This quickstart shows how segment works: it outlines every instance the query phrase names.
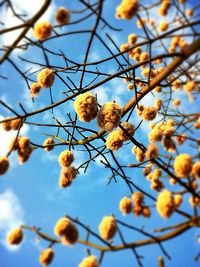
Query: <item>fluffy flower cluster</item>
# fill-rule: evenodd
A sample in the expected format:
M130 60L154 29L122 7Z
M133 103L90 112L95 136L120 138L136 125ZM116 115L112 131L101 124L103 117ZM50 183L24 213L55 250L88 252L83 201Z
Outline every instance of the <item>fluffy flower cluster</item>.
M91 255L87 257L83 259L83 260L79 265L79 267L99 267L99 264L96 257L92 255Z
M54 82L55 76L54 72L49 68L46 68L44 69L38 73L37 78L38 83L41 87L48 88L52 86Z
M123 141L118 131L117 130L110 133L109 134L106 140L106 147L111 150L114 151L118 150L123 144Z
M160 181L160 178L162 174L162 171L160 169L156 169L152 172L150 172L147 176L147 180L150 180L151 182L151 189L153 190L157 190L155 191L159 192L164 188L164 184Z
M59 219L56 224L54 228L54 231L55 235L60 236L62 236L62 240L61 240L63 244L68 245L73 245L78 239L79 235L78 231L76 227L68 218L64 217L64 218Z
M25 136L21 136L23 137L17 137L19 138L14 137L9 146L10 150L14 151L17 150L18 152L18 159L20 163L25 163L29 158L33 150L33 148L31 146L29 138Z
M7 157L5 156L0 156L0 175L2 175L6 173L9 167L9 162Z
M171 1L170 0L166 0L164 1L163 1L158 11L158 13L162 16L166 16L168 13L168 11L171 5Z
M159 153L159 149L157 145L153 143L151 144L149 144L147 148L147 150L145 154L145 155L148 160L155 159L158 157Z
M144 121L148 120L146 121L154 120L156 117L157 113L156 108L152 106L149 106L145 108L144 109L142 113L142 117Z
M136 160L139 162L143 162L145 158L145 153L138 147L134 146L132 150L132 153L136 155Z
M112 102L108 102L102 106L97 115L97 122L100 128L101 128L106 131L110 132L111 131L119 125L122 114L122 108L119 104Z
M44 150L46 151L50 151L54 149L54 147L55 143L53 138L48 138L43 142Z
M138 191L139 192L136 192L132 194L132 198L134 205L133 210L134 216L138 217L138 216L142 215L147 218L151 216L151 212L148 206L145 206L143 205L144 197L143 193L142 193Z
M41 89L41 85L38 83L32 83L31 87L30 88L30 96L33 97L37 97L39 94Z
M183 178L188 176L190 173L192 169L192 158L187 154L181 154L175 158L174 163L174 169L176 174L179 178Z
M133 33L131 34L129 34L128 37L128 43L133 46L137 41L137 35Z
M41 252L39 259L39 261L43 266L47 266L48 265L52 262L54 257L54 253L53 249L49 248L46 249L42 251Z
M71 165L74 160L74 156L72 152L68 150L63 150L65 151L61 152L58 158L58 161L61 167L62 167L59 182L59 186L62 188L68 187L72 182L75 177L76 177L77 173L77 169Z
M99 231L100 235L103 239L108 240L112 239L115 235L117 230L117 225L114 217L112 216L107 216L103 218L99 226Z
M149 138L149 140L151 143L158 142L162 141L163 133L160 129L156 128L154 129L150 132L148 136Z
M121 4L117 6L116 11L116 18L121 19L130 19L128 20L132 19L133 16L135 16L139 9L139 5L137 0L122 0Z
M168 28L168 23L166 21L162 21L159 26L159 31L163 32L167 30Z
M200 179L200 161L196 162L195 162L192 167L192 173L196 179Z
M72 151L68 150L65 150L61 152L58 158L58 161L61 167L69 167L72 163L74 160L74 156Z
M133 136L135 132L135 129L133 125L129 122L123 122L122 121L121 126L125 129L126 133L120 128L119 129L119 126L117 130L120 136L123 141L128 141L129 139L128 134L129 136ZM127 132L128 135L126 135Z
M23 232L21 228L17 228L13 229L8 235L7 238L7 243L11 245L17 245L21 243L23 239Z
M132 209L132 203L130 199L131 198L125 197L123 197L120 202L119 205L119 209L122 213L124 215L131 213Z
M21 119L13 119L15 120L11 120L3 122L2 125L3 130L7 131L14 130L20 130L18 129L22 126L22 122ZM10 119L8 118L7 118L5 119Z
M69 10L64 7L60 7L57 11L55 15L55 19L58 25L59 23L59 25L68 24L70 21L70 10Z
M77 169L75 167L71 166L67 167L64 167L62 168L59 180L59 186L62 188L68 187L72 182L75 178L77 174Z
M91 92L87 92L77 96L76 100L74 102L74 107L76 112L79 117L80 121L89 122L95 118L96 118L98 110L97 100L96 99L92 94Z
M157 199L156 206L158 212L161 216L161 217L165 218L169 218L172 214L174 210L176 207L174 198L173 194L166 189L165 189L158 195Z
M34 31L33 33L35 38L39 40L44 40L50 37L52 33L53 29L52 25L47 21L43 21L45 22L38 22L34 27Z
M129 137L125 134L127 133L130 136L134 135L135 129L133 125L131 123L127 122L123 122L122 124L121 122L121 126L125 129L126 133L122 130L122 129L118 127L117 130L114 131L109 134L106 140L106 147L113 151L116 150L118 150L123 144L123 142L129 140Z

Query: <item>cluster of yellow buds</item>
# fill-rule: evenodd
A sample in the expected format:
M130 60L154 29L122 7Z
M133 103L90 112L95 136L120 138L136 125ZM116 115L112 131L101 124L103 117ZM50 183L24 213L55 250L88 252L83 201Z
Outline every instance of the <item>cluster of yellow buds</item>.
M142 112L142 117L144 121L150 121L155 119L157 114L157 111L155 107L151 106L147 106L147 108L146 106Z
M51 26L50 22L46 21L40 21L42 22L38 22L34 27L34 31L33 33L35 38L39 40L44 40L50 37L52 33L53 29L52 24Z
M191 156L190 156L187 154L181 154L177 156L174 161L174 166L175 174L178 176L176 177L183 178L188 177L192 169L192 160Z
M142 193L138 191L138 192L133 193L132 195L133 205L134 203L133 208L133 210L134 216L139 217L137 216L143 215L145 217L149 218L151 216L151 212L149 207L144 205L143 204L144 200L144 196L143 193Z
M161 217L165 218L169 218L171 216L175 209L179 207L182 202L182 196L179 194L178 194L174 196L171 192L166 189L165 189L158 195L157 199L156 206L158 212L161 216Z
M66 245L72 245L76 242L77 242L79 235L79 233L76 227L76 225L71 222L69 218L64 217L64 218L59 219L56 224L54 228L54 231L55 235L60 236L62 237L61 242Z
M2 126L3 130L7 131L14 130L19 130L20 128L21 126L22 128L22 121L19 117L19 119L15 119L6 121L2 123ZM11 119L9 118L4 118L7 119Z
M159 149L157 145L153 143L152 143L148 145L145 155L148 160L150 160L158 158L159 153Z
M61 152L58 158L58 161L62 169L61 168L61 172L59 182L59 186L62 188L68 187L72 182L75 178L77 174L77 169L73 166L71 166L74 160L74 156L72 152L68 150L64 150L66 151Z
M55 17L55 21L56 19L57 24L62 25L71 23L70 22L70 10L64 7L60 7L56 12Z
M93 96L91 92L87 92L77 96L76 100L74 102L74 107L76 112L79 117L79 119L80 121L89 122L95 118L96 118L98 110L97 100L96 100L95 96Z
M55 76L54 71L49 68L46 68L44 69L38 73L37 78L38 83L41 87L48 88L52 86L54 82Z
M48 138L43 142L44 150L49 152L50 151L54 149L54 147L55 143L53 138Z
M162 3L158 11L158 13L162 16L167 16L168 12L169 9L171 5L171 1L169 0L166 0L162 1Z
M107 102L102 106L97 115L97 120L98 126L104 130L109 132L111 131L119 125L122 114L122 108L119 104L112 102Z
M104 240L108 240L112 239L115 235L117 231L117 224L115 218L112 216L106 216L105 218L104 216L100 224L99 225L99 231L100 235Z
M132 153L136 155L136 160L139 162L143 162L145 158L145 152L142 151L139 147L135 146L132 148Z
M80 262L79 267L99 267L99 264L97 258L93 255L91 255L83 259L81 263Z
M157 190L155 191L159 192L164 188L164 184L160 181L160 178L162 174L162 171L161 170L157 168L158 169L156 169L152 172L150 172L150 173L145 176L147 176L147 180L151 181L151 189L153 190Z
M16 228L14 229L10 232L9 233L7 237L7 243L11 245L17 245L21 243L23 239L23 232L21 228Z
M0 156L0 175L2 175L6 173L9 167L9 161L7 157L5 156Z
M128 20L132 19L133 16L135 16L139 9L139 4L137 0L122 0L121 4L117 6L116 11L116 18L121 19L128 19Z
M30 142L29 138L25 136L21 136L23 137L14 137L9 145L9 149L13 151L17 150L18 152L18 159L20 163L25 163L29 158L33 150L33 149Z
M120 128L118 126L117 130L114 131L109 134L106 140L106 147L110 149L111 150L117 150L122 146L124 141L128 141L129 139L129 137L128 136L133 136L135 131L135 129L133 125L129 122L125 122L121 123L121 125L125 130L128 135L126 135L124 131Z
M43 250L42 250L40 254L39 261L43 266L46 266L50 264L53 260L54 256L54 252L52 248L48 248Z

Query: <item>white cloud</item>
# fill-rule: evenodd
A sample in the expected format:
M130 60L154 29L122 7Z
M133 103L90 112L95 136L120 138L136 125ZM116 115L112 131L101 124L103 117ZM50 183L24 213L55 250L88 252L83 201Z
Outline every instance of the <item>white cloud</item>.
M6 239L7 234L14 228L18 227L24 223L24 213L19 200L18 198L13 191L12 191L8 189L7 190L0 194L0 243L2 244L8 249L13 251L19 248L19 246L11 246L7 244Z

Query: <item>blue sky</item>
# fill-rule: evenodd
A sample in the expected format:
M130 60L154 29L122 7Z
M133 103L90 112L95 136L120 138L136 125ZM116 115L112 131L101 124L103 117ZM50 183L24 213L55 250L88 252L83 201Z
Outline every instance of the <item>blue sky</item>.
M5 235L11 228L16 227L21 223L33 226L41 227L44 232L53 235L53 228L57 220L67 214L73 217L78 217L83 223L88 224L94 231L98 231L98 225L103 217L114 213L117 218L138 227L145 226L145 231L151 231L155 228L165 226L183 221L179 215L175 215L168 220L163 220L153 208L151 219L135 218L132 214L124 218L118 209L120 199L130 194L126 184L118 176L117 183L113 181L107 186L108 179L111 174L110 170L105 169L98 159L90 164L86 174L81 172L70 187L66 189L60 189L58 183L60 168L57 159L59 153L68 147L56 147L52 152L48 153L40 149L35 150L27 163L23 165L18 164L16 154L11 156L11 167L7 173L0 178L0 267L28 266L32 267L39 266L38 259L40 251L48 246L46 241L35 242L35 234L25 230L25 239L18 249L13 250L5 244ZM22 112L18 104L22 103L28 113L50 104L49 90L43 89L34 104L29 96L28 88L22 78L15 71L9 62L5 62L0 68L0 73L9 78L0 80L0 97L17 111ZM166 242L164 246L172 258L171 262L165 258L167 267L181 266L186 267L197 267L200 263L194 263L193 259L200 250L197 240L198 231L192 229L182 235L182 236ZM115 8L121 1L112 1L106 0L103 15L115 27L123 29L120 33L107 28L100 33L114 54L117 51L105 36L105 32L109 33L119 47L123 43L127 42L127 35L132 32L139 33L134 20L128 21L115 20ZM78 62L82 62L89 34L73 35L48 41L45 45L55 51L61 50L70 58ZM134 93L128 91L125 84L117 78L94 90L97 95L100 104L114 100L124 106ZM81 245L77 244L72 248L55 244L55 258L51 267L77 266L86 255L86 248ZM26 51L17 50L10 56L23 71L33 68L28 73L29 78L36 80L36 76L34 72L40 70L39 66L20 61L19 56L37 62L44 63L44 56L36 47L31 47ZM130 267L137 266L133 253L129 250L120 252L106 254L102 266ZM45 134L56 134L56 130L52 128L24 125L22 131L22 135L27 135L33 143L42 144L46 138ZM157 245L138 248L138 253L144 256L143 262L145 266L157 266L157 257L163 254ZM54 10L62 5L74 10L82 7L79 1L52 1L52 6L43 19L49 19L54 25ZM142 175L140 169L126 169L127 176L131 177L134 182L144 190L148 191L156 197L157 193L150 191L148 182ZM130 163L136 163L135 157L131 154L132 144L128 144L115 153L121 164L126 165ZM88 61L96 61L111 55L98 41L94 41ZM67 113L71 111L74 118L73 101L62 105L54 110L55 116L63 123L67 121ZM96 18L92 17L85 22L57 29L58 32L72 31L82 29L90 29L95 22ZM67 90L57 77L52 89L52 93L54 102L58 101L63 98L63 92ZM6 154L7 146L14 133L5 133L0 128L0 154ZM28 119L28 122L54 123L51 114L51 110ZM180 93L176 96L180 96L183 104L181 109L186 110L190 109L194 112L199 110L198 104L188 103L187 94ZM147 145L148 126L144 122L141 127L136 133L136 138ZM75 159L75 166L79 166L88 157L87 153L79 151L82 147L77 146L74 151ZM117 63L113 60L98 66L100 71L111 73L115 72L117 68ZM19 9L23 6L31 15L41 2L36 0L32 10L25 0L13 0ZM144 237L136 232L124 229L124 234L127 242L135 241ZM57 57L49 56L50 64L57 66L64 66L64 61ZM67 74L78 86L80 78L80 74L63 73L62 77L66 78ZM0 37L0 43L6 44L16 36ZM13 115L0 106L0 117L5 117ZM191 213L191 209L186 196L182 209ZM148 96L142 101L145 105L153 104L154 98ZM10 17L5 15L5 10L0 11L8 23L14 23ZM131 121L136 127L139 121L134 112ZM94 78L86 74L84 84L88 83ZM92 129L98 130L95 120L88 126ZM81 240L85 237L85 232L79 228ZM188 6L194 6L198 1L188 1ZM115 245L121 243L118 235L114 240ZM145 199L146 205L154 205L151 200ZM80 16L72 13L72 22ZM61 132L59 137L66 139L66 133ZM99 252L91 249L92 254L99 256ZM101 141L95 141L94 145L102 145ZM167 19L168 21L174 15L170 13ZM162 52L157 48L154 53ZM156 23L160 19L155 15ZM30 30L29 37L33 38ZM113 162L109 154L108 159ZM100 81L102 76L95 81ZM84 122L79 125L85 126Z

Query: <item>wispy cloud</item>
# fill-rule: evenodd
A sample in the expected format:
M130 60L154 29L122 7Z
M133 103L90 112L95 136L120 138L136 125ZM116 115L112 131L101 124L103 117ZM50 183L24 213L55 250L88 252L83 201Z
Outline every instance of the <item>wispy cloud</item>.
M12 190L8 189L1 193L0 196L0 243L4 245L8 250L10 250L14 251L20 247L21 246L17 246L13 245L12 246L8 245L6 241L6 237L10 230L19 226L24 223L24 214L23 209L19 200L15 193Z

